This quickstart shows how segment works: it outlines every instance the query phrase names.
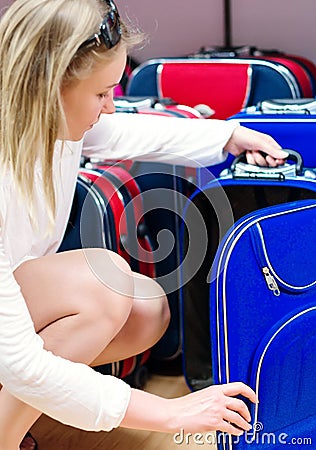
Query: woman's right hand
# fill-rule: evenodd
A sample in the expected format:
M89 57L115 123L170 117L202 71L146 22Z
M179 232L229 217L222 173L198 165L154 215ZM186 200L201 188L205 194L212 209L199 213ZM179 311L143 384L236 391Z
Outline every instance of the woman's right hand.
M132 389L130 401L124 418L121 423L122 427L171 433L201 433L215 431L221 431L238 436L251 429L250 423L251 417L245 402L235 396L242 396L255 403L258 401L255 392L242 382L234 382L228 384L214 385L178 398L167 399L144 391Z
M173 429L179 431L183 429L185 433L191 433L215 431L221 431L238 436L251 429L250 421L251 417L248 409L245 403L240 399L235 397L240 395L247 398L254 403L258 402L257 396L253 390L242 382L235 382L233 383L218 385L214 385L178 398L169 400L170 406L174 412L175 423L170 423Z

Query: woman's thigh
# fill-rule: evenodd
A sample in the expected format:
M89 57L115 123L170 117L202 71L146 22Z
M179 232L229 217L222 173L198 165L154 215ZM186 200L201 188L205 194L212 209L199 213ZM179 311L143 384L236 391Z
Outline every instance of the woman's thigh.
M34 323L37 333L50 324L63 317L78 314L87 310L93 311L97 314L108 313L109 315L126 311L127 316L132 308L134 291L133 276L128 264L117 254L103 249L84 249L71 251L49 255L25 262L15 270L14 275L21 289Z

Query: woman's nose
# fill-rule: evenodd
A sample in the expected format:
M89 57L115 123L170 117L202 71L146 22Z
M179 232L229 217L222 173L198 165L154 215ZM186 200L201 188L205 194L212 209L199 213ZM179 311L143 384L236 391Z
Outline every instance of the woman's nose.
M114 113L116 110L113 100L113 94L105 100L102 106L101 113L110 114Z

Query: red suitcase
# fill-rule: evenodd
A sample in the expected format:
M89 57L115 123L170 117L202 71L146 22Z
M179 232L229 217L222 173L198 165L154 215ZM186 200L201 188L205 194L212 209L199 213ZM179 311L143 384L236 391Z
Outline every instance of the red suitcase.
M270 98L293 98L312 97L314 90L312 79L305 69L299 62L289 58L276 56L264 57L257 57L250 56L243 58L213 58L201 57L173 58L164 58L149 60L137 67L133 72L127 87L127 94L131 96L143 95L156 96L160 99L170 97L177 103L195 107L205 104L213 113L212 118L225 119L239 112L246 107L255 105L260 101Z

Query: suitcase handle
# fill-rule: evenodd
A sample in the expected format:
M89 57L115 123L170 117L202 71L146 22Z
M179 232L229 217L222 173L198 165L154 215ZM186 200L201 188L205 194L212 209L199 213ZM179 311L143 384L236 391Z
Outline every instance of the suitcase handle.
M264 100L258 103L257 110L265 114L302 114L309 115L315 113L316 107L316 102L315 98L303 98L299 99L278 99Z
M235 158L231 165L231 172L234 177L240 177L236 174L237 164L243 163L243 171L249 174L249 177L253 176L256 178L273 178L284 179L284 175L288 172L288 165L280 166L276 168L274 167L264 167L246 163L246 157L245 152ZM287 160L295 161L295 174L300 176L303 172L303 161L302 156L298 152L291 149L282 149L289 154L288 155Z

